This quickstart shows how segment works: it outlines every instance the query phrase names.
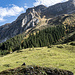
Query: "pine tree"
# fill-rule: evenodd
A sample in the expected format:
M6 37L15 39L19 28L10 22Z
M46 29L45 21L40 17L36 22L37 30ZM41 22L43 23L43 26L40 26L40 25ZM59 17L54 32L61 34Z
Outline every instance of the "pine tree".
M9 50L11 54L13 52L11 48Z

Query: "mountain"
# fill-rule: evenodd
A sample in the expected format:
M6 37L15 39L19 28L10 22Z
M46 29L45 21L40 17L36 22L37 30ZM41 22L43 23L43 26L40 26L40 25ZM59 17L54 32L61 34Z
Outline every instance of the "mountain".
M41 11L45 8L47 8L45 6L41 5L33 8L28 8L26 12L26 13L21 14L15 21L9 24L6 24L0 27L0 42L3 42L10 38L15 36L16 35L20 34L21 33L29 28L34 27L34 25L36 25L39 21L38 17L39 18L40 18L39 13L41 13ZM35 12L35 10L36 10L36 11Z
M1 69L0 67L0 75L14 75L18 74L23 75L29 75L29 74L33 75L37 74L38 75L73 75L74 72L75 74L74 67L75 47L75 8L74 4L75 0L69 0L69 1L62 3L56 4L52 6L47 7L43 5L35 6L37 7L28 8L26 11L26 13L22 13L14 22L5 24L6 25L0 26L0 62ZM39 66L33 66L35 65L41 65ZM34 65L32 66L27 66L29 65ZM55 67L55 69L53 68L51 67ZM67 59L68 57L68 60ZM67 63L68 62L68 65ZM15 68L16 67L18 68ZM52 68L49 68L50 67ZM7 69L9 70L6 70Z
M8 39L13 37L17 35L27 31L28 29L32 30L31 29L36 26L42 21L44 21L44 22L49 19L52 18L53 18L59 15L66 14L74 13L75 9L75 5L74 7L75 3L75 0L70 0L68 1L63 3L59 3L49 7L43 6L45 5L40 5L35 7L29 8L26 10L26 13L21 14L15 21L9 24L6 24L2 26L0 26L0 43L4 42Z

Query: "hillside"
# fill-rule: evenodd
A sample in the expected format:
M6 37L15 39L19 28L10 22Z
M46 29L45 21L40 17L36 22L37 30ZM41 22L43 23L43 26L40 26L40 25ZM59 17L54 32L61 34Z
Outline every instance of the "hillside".
M68 0L67 2L61 3L56 4L52 6L50 6L42 12L42 16L45 15L47 19L48 18L52 18L59 15L64 14L70 14L75 12L75 2L74 4L75 0Z
M12 72L14 71L12 70L9 70L14 68L16 69L14 69L15 71L15 73L20 73L20 72L24 73L24 72L23 68L24 69L27 67L22 67L21 69L21 66L25 61L26 65L26 66L31 65L36 65L34 66L38 65L39 67L43 67L54 68L66 70L73 72L75 75L75 65L74 67L75 63L74 60L75 62L75 46L69 44L74 43L75 43L75 42L69 42L71 43L56 45L52 45L50 48L46 47L41 47L31 48L23 49L19 51L16 51L11 54L5 55L7 56L0 57L0 71L2 71L4 72L2 72L3 74L7 72L7 73ZM6 71L5 72L2 70L6 70L6 69L10 69ZM19 69L15 67L20 67ZM35 69L34 70L35 72Z
M75 75L75 0L70 0L68 1L63 3L59 3L52 6L47 7L43 5L35 6L37 7L28 8L25 13L22 13L14 22L5 24L6 25L0 26L0 75L73 75L73 72ZM23 63L26 63L26 65L23 65Z
M52 6L47 7L43 5L35 6L37 7L28 8L25 13L22 13L14 22L5 24L6 25L0 26L0 43L4 42L8 39L13 37L19 34L22 34L23 32L27 32L25 31L29 29L32 30L34 26L35 28L39 23L43 21L42 18L44 17L45 18L44 21L55 17L59 15L66 14L70 14L75 12L75 6L74 2L75 0L69 0L69 1L62 3L57 4ZM48 23L44 24L47 25L47 24Z
M42 18L40 23L32 28L31 30L31 28L27 30L21 34L14 37L10 39L5 42L0 44L0 49L3 50L10 50L8 51L12 50L14 51L20 49L31 47L37 47L46 46L50 44L54 44L58 42L59 40L59 44L61 39L62 41L60 42L65 42L65 43L70 41L74 41L75 39L75 22L74 24L75 20L75 14L63 14L65 15L58 16L52 19L48 19L48 20L44 18ZM68 35L72 34L71 35L71 36ZM41 46L40 44L41 41ZM33 40L34 38L34 42Z

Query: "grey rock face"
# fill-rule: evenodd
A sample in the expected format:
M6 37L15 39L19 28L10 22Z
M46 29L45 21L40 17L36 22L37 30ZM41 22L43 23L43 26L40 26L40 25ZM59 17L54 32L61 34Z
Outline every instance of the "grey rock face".
M54 5L47 8L42 12L41 16L45 15L47 17L45 18L53 17L58 16L56 15L67 14L73 12L75 9L75 0L70 0L68 1L63 3L59 3Z
M26 13L21 14L15 21L9 24L6 24L2 26L0 26L0 43L5 41L10 38L22 33L23 32L28 29L35 26L36 25L40 22L39 17L42 18L40 17L46 16L46 18L52 18L59 15L66 14L74 13L75 11L75 0L69 0L69 1L62 3L56 4L52 6L48 7L48 8L42 5L37 6L32 8L28 8L26 11Z
M26 15L24 19L22 21L22 25L20 26L24 27L24 31L25 30L31 27L35 27L33 26L37 24L35 24L37 20L40 20L38 18L40 17L37 12L33 9L32 10L34 11L30 11L29 15Z
M0 43L5 41L10 38L15 36L21 33L29 28L34 27L39 21L38 17L39 18L40 17L38 13L33 9L28 13L29 9L26 13L21 14L15 21L10 24L6 24L6 25L0 27Z

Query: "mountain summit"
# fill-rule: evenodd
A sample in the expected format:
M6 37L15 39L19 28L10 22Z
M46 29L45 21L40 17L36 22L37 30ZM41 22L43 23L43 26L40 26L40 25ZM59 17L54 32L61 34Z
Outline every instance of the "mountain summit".
M7 24L6 24L2 26L0 26L0 43L6 41L6 40L15 36L22 33L23 32L31 28L31 29L36 26L37 26L39 22L40 22L43 17L46 19L53 18L59 15L66 14L70 14L75 12L75 0L70 0L68 1L63 3L59 3L52 6L47 7L43 5L35 6L37 7L28 8L26 11L26 13L22 13L14 22Z

